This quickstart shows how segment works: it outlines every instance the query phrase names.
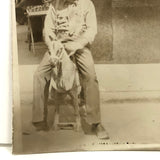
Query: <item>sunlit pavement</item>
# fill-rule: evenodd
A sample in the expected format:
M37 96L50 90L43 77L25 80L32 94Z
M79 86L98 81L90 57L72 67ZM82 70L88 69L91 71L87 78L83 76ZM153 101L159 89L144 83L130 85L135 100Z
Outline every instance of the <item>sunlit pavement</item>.
M160 143L160 137L159 139L160 131L160 121L159 117L160 109L160 102L154 102L156 103L150 102L146 103L142 102L137 103L133 102L120 103L107 103L103 102L101 105L101 111L102 123L106 129L110 136L110 140L100 140L94 135L85 135L83 131L76 132L72 130L60 130L56 131L52 130L48 131L31 132L30 134L23 134L23 150L25 153L36 152L42 152L65 151L88 150L119 149L120 146L123 149L128 149L124 147L128 147L132 146L136 148L133 144L138 144L142 145L147 144L156 144ZM32 107L31 94L25 94L25 101L22 100L22 115L23 119L22 132L24 132L27 130L32 130L33 128L31 124ZM52 105L50 103L49 108L52 108Z

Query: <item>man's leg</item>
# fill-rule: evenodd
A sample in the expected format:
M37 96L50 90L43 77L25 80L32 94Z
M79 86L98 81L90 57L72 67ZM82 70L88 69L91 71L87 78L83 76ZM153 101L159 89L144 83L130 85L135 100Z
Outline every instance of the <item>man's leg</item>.
M98 83L96 75L94 66L94 62L90 51L88 48L85 48L81 50L76 51L75 57L77 65L81 79L81 82L83 94L83 98L86 108L86 122L94 126L96 131L99 138L108 138L108 136L101 124L100 106L100 102L99 89Z
M82 49L84 50L78 50L76 54L75 55L77 66L81 78L81 82L83 93L83 100L86 106L87 115L86 119L89 124L98 123L100 123L101 119L100 118L100 107L99 92L98 83L94 67L94 64L92 56L90 51L86 48Z
M50 54L46 53L43 58L34 75L33 94L33 108L32 121L34 125L38 127L39 122L40 123L47 124L47 104L49 89L51 74L51 70L52 70L51 66L49 62L49 55Z

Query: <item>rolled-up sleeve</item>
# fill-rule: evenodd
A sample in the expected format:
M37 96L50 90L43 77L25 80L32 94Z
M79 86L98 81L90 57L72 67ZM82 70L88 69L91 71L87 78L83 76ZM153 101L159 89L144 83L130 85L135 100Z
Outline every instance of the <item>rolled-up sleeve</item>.
M85 7L86 9L84 10L85 14L84 12L84 17L86 28L85 32L76 40L79 42L84 46L88 44L88 43L91 44L92 44L97 33L97 21L95 9L93 2L89 0L88 2L89 2Z

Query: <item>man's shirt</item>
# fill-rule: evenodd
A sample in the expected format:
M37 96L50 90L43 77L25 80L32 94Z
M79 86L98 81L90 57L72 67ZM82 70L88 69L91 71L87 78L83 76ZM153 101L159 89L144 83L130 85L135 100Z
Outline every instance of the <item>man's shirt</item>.
M62 6L61 10L57 10L55 7L54 3L50 5L47 15L45 19L44 29L44 33L45 41L48 46L50 45L50 40L49 36L53 38L54 40L58 40L62 42L73 41L75 41L80 43L84 46L90 43L90 45L93 41L97 32L97 24L96 17L95 8L91 0L76 0L72 3L67 2L67 0L64 6Z

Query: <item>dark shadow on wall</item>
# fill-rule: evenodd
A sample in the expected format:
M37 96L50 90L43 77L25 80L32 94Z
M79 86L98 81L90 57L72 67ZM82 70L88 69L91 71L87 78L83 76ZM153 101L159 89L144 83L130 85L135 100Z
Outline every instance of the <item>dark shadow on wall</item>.
M112 0L92 0L95 6L97 18L98 26L98 34L97 34L94 42L92 46L92 53L96 64L97 63L108 63L106 62L112 60L112 48L113 50L112 39L113 35L112 34Z
M160 61L160 53L159 55L160 47L160 28L159 30L160 23L159 18L160 20L160 1L154 0L136 0L132 1L128 0L113 0L112 9L112 14L113 18L112 22L113 28L113 55L114 63L127 64L153 63L159 63Z

